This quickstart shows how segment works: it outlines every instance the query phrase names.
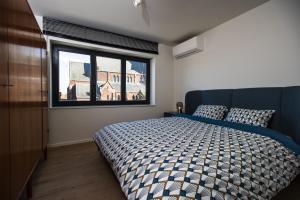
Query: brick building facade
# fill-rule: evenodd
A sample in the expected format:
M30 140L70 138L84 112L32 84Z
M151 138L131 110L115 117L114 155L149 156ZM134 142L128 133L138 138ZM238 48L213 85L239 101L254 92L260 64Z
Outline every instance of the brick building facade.
M121 100L121 78L120 67L97 66L97 83L96 94L97 100L108 101L112 101ZM76 88L76 92L77 100L86 100L90 98L90 66L84 63L71 61L70 64L70 82L75 80ZM145 74L132 69L132 65L130 62L126 62L126 96L127 100L145 100L146 82L146 78Z

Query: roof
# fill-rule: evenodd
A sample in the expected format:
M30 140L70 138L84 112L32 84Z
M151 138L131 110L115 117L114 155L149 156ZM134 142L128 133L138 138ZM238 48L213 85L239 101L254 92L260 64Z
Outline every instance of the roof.
M141 91L144 95L145 93L145 85L141 84L136 84L138 85L134 84L131 84L127 83L126 86L126 91L129 92L137 92Z

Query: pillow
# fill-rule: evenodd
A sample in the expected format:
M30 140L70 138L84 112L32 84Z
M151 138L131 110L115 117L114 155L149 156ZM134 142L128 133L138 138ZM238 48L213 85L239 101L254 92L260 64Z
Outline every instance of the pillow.
M275 112L275 110L257 110L247 109L235 108L231 108L225 120L226 121L240 123L246 124L263 127L267 127L270 120Z
M221 120L222 120L225 114L228 110L226 106L218 105L199 105L196 110L193 114L193 116L198 116L212 119Z

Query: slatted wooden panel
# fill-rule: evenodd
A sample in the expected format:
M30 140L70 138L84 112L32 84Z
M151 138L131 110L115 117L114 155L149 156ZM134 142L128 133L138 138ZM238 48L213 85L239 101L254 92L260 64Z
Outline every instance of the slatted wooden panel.
M10 171L9 148L9 121L8 98L8 83L9 85L8 78L8 56L7 33L8 29L7 24L7 6L8 0L1 0L0 3L0 178L0 194L1 194L0 198L5 200L9 199L10 181L9 177Z
M10 83L14 86L9 88L10 102L10 141L11 163L11 199L18 199L40 158L42 151L42 120L41 97L41 52L40 31L34 17L26 0L9 0L9 15L8 19L10 28L8 33L9 45L9 75Z

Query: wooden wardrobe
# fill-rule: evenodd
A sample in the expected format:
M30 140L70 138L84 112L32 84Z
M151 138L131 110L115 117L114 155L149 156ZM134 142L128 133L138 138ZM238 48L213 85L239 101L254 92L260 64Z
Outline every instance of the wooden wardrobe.
M48 135L48 127L47 66L46 41L26 0L0 0L0 103L0 173L0 200L19 199L25 190L30 196L30 186L31 176L46 150Z

